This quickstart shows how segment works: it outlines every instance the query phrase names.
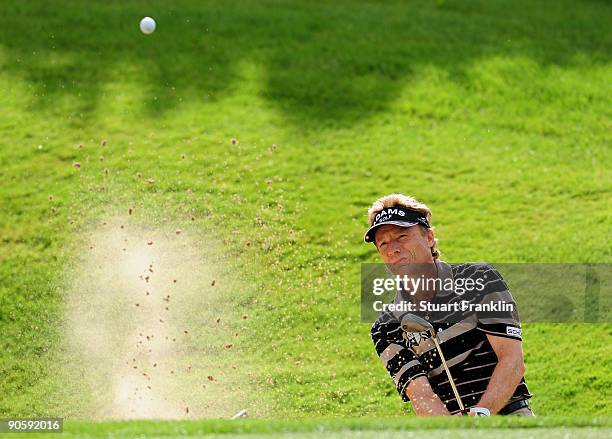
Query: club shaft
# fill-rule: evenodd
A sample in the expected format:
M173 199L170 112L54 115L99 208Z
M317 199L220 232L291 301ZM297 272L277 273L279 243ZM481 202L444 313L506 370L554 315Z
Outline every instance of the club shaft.
M440 345L436 335L432 333L432 338L439 354L443 366L447 374L448 378L461 412L464 412L465 409L461 399L458 391L456 387L450 371L447 364Z

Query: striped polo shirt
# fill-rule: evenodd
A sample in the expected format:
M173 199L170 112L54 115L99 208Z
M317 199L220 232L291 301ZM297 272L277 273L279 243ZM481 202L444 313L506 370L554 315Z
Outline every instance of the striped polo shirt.
M437 260L438 276L441 280L452 279L457 285L469 278L483 286L480 292L465 292L461 295L438 290L431 302L450 303L457 301L466 301L470 303L485 303L501 300L514 305L513 310L493 313L481 313L473 310L462 312L448 319L432 318L431 322L437 334L443 353L465 408L476 406L486 389L497 362L497 357L487 338L487 334L521 340L520 323L515 303L504 280L493 266L483 263L448 264ZM393 380L397 390L405 402L410 401L404 390L412 380L420 376L426 376L432 388L452 414L460 412L447 376L433 342L427 332L406 332L401 327L402 312L381 312L372 327L371 334L376 351ZM508 403L531 397L523 376ZM412 312L427 319L431 318L427 312ZM394 302L402 295L397 294Z

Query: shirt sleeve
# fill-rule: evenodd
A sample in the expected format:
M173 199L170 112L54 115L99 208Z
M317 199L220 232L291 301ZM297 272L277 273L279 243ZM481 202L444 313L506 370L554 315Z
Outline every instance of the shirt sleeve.
M405 392L406 388L411 381L420 376L425 376L426 374L414 350L409 347L408 343L403 337L403 331L396 320L383 321L379 318L372 327L371 334L375 349L385 367L393 380L397 390L404 402L410 401Z
M478 276L484 287L481 296L480 304L484 306L482 310L476 312L478 320L477 326L479 330L489 334L513 339L522 340L521 326L516 303L506 283L498 271L491 265L487 264L483 264L482 270L479 270Z

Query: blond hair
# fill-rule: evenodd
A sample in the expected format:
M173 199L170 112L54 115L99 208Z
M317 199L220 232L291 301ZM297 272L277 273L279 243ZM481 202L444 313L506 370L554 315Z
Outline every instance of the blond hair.
M408 209L416 211L425 215L429 224L431 225L432 214L430 209L425 204L420 202L413 197L402 194L390 194L377 199L368 210L368 220L370 228L374 223L375 217L382 210L387 208L400 206ZM434 244L431 248L432 256L437 260L441 254L437 247L437 238ZM433 231L433 227L427 229Z

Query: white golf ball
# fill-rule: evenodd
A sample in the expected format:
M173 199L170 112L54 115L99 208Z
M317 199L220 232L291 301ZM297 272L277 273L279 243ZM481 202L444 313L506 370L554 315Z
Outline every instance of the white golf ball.
M140 22L140 30L145 34L150 34L154 31L156 27L156 23L154 19L150 17L144 17Z

